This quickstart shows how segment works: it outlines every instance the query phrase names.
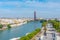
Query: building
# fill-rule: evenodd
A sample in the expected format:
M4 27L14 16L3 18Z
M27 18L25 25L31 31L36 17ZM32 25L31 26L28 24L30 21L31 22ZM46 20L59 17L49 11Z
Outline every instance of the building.
M36 11L34 11L34 19L36 22Z

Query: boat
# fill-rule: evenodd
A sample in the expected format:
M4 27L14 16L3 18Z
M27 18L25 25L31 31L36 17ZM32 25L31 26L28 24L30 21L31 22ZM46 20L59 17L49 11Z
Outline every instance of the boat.
M31 33L29 33L29 32L25 34L27 35Z
M21 38L19 37L10 39L11 40L19 40Z

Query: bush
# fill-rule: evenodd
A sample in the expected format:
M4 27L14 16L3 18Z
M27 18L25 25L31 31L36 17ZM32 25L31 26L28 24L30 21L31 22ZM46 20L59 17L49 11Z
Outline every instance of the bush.
M0 28L4 27L2 26L4 25L0 24Z
M55 28L57 32L60 32L60 21L54 20L49 20L50 24L51 22L54 28Z
M10 28L11 28L10 24L8 24L7 27Z
M42 27L45 27L47 24L47 22L43 22L42 25Z
M59 29L56 31L60 33L60 29Z
M21 40L30 40L29 37L25 36L24 36L19 39Z
M27 35L29 38L30 39L35 35L32 33Z
M42 29L38 28L36 29L34 30L38 32Z
M29 34L25 36L20 38L20 40L29 40L35 36L38 32L40 32L41 29L37 28L38 29L34 29L36 30L34 31Z

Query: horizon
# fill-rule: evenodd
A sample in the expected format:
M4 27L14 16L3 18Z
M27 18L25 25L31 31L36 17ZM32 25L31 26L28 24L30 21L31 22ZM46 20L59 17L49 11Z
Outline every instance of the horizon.
M33 17L34 11L36 11L37 17L38 18L60 18L60 0L0 0L0 18L4 17L9 18L23 18L21 17L29 18L27 17L33 18L34 16Z

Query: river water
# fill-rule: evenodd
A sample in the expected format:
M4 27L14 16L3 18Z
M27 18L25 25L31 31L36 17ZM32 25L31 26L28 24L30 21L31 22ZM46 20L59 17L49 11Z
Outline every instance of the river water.
M26 24L16 27L9 29L5 29L7 30L0 31L0 40L8 40L12 38L19 37L26 35L26 33L32 32L33 31L37 28L41 28L41 23L38 21L34 21L36 22L29 22Z

